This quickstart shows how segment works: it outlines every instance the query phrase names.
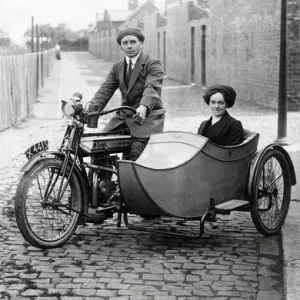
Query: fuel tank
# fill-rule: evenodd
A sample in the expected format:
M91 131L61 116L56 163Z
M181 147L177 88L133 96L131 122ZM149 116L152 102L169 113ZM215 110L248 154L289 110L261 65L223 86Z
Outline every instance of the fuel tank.
M79 148L85 153L89 155L105 152L114 153L120 153L125 151L130 145L131 139L130 135L115 134L109 133L110 134L104 133L89 133L87 134L83 134L81 138Z

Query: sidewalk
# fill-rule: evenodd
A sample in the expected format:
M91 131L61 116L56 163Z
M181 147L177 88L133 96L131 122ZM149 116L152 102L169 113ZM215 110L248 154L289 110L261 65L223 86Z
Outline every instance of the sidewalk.
M95 74L91 72L85 73L86 64L81 64L77 62L82 70L81 75L73 74L64 74L65 70L61 61L56 63L50 77L47 81L47 87L43 89L38 102L35 106L33 113L33 117L13 128L0 132L0 166L7 165L8 161L12 160L24 150L36 142L41 133L50 140L50 149L57 148L62 136L67 120L61 118L59 101L78 91L82 92L85 102L92 98L92 89L76 90L87 83L92 84L95 92L99 83L99 74L105 76L110 68L111 63L104 63L95 59L91 67L95 69ZM189 86L180 86L170 79L166 79L164 84L163 97L174 100L166 103L167 116L165 130L175 130L195 132L203 119L207 117L209 113L208 108L200 96L202 92L200 88ZM282 238L284 285L285 300L300 300L300 186L299 182L292 190L292 201L286 222L282 229ZM259 149L275 140L277 136L277 115L276 111L245 102L238 102L229 112L235 117L241 120L245 128L259 132L260 136ZM298 183L300 180L300 112L289 112L288 117L288 137L293 143L286 147L293 161ZM109 107L115 106L120 102L118 92L110 102ZM66 80L73 82L74 89L70 91L70 84ZM20 158L20 165L26 161L25 156ZM7 170L9 179L12 172L8 165ZM60 90L54 93L57 89L60 85ZM13 147L17 144L23 147ZM190 105L185 104L190 101Z
M300 299L300 217L299 219L300 213L300 149L299 143L285 147L289 153L293 161L295 169L297 182L296 186L293 187L292 192L292 199L288 215L285 223L282 229L282 237L283 259L284 267L283 269L285 293L285 300L296 300ZM298 124L298 131L300 127Z

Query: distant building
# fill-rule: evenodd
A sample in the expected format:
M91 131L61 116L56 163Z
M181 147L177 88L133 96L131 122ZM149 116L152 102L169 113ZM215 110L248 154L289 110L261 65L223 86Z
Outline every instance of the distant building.
M125 18L124 22L119 26L119 29L132 26L133 27L137 27L143 30L144 30L144 21L145 17L156 13L160 11L159 10L155 5L153 0L146 0L134 9L134 10L130 11L129 15Z
M108 10L106 9L102 12L97 12L96 15L96 25L94 29L94 32L99 32L103 30L106 30L114 28L118 28L127 18L138 6L138 0L128 0L128 10Z
M154 4L154 0L146 0L142 1L134 0L128 0L128 10L104 10L104 12L96 14L96 25L92 34L89 35L89 51L97 57L100 57L107 60L116 60L123 56L117 44L115 38L118 31L123 28L129 26L138 27L144 29L145 18L158 12L158 8ZM155 36L156 25L155 23L153 35Z
M165 4L166 10L170 9L179 5L190 2L191 3L195 5L197 5L203 8L208 8L210 0L166 0Z
M160 13L153 0L146 0L140 3L136 1L129 1L128 6L131 10L123 11L121 18L113 18L112 13L104 12L101 22L97 22L97 32L92 34L89 39L91 53L98 57L109 60L116 60L121 57L120 49L115 40L115 36L120 29L129 26L140 27L144 32L146 37L143 48L147 52L160 58L167 76L188 84L194 84L204 88L216 83L228 84L233 86L242 100L255 102L268 107L277 108L278 104L280 37L280 25L281 1L241 0L166 0L164 14ZM300 22L299 18L300 10L300 0L287 0L288 5L287 56L287 89L289 105L289 110L300 110Z
M94 28L94 32L101 32L101 31L119 27L124 21L131 12L132 11L116 10L104 10L104 12L102 13L96 13L96 27Z

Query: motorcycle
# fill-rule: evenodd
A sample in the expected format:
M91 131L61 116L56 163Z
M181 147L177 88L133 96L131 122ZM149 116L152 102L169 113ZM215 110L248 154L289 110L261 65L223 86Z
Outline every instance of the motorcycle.
M25 240L35 247L44 248L51 248L60 246L70 238L79 224L91 223L100 224L118 212L118 227L121 222L121 213L124 208L120 197L117 178L116 163L121 158L117 155L124 155L128 152L131 140L131 136L127 130L93 133L84 133L86 125L91 128L96 128L99 117L117 111L130 111L135 113L135 109L125 106L105 111L88 113L81 103L82 95L76 92L70 99L62 101L62 113L67 118L72 119L72 123L67 126L61 145L57 151L49 151L49 143L47 139L28 148L25 153L28 160L21 170L24 173L17 188L15 200L15 214L18 227Z
M75 93L70 99L62 101L62 113L72 121L67 127L60 148L55 151L49 151L48 140L42 141L30 147L25 153L28 159L21 171L24 172L17 189L15 200L15 215L18 227L25 240L32 245L43 249L61 246L72 236L78 225L89 223L100 224L116 215L116 225L120 228L122 219L127 228L135 230L175 235L187 238L199 237L203 234L205 221L216 221L216 214L228 214L232 211L250 212L254 225L261 234L268 236L277 234L284 223L288 212L291 198L291 186L296 185L296 175L292 160L286 150L279 145L272 143L257 151L259 133L245 129L244 141L238 145L224 147L213 143L204 136L187 132L173 131L152 134L146 147L136 162L124 159L128 153L132 138L128 130L90 133L86 132L86 127L96 128L99 117L117 111L128 111L135 115L135 109L125 106L109 110L90 112L83 108L81 94ZM151 226L129 222L128 213L139 215L145 215L165 217L181 221L200 221L199 233L195 234L170 229L166 231L164 227Z

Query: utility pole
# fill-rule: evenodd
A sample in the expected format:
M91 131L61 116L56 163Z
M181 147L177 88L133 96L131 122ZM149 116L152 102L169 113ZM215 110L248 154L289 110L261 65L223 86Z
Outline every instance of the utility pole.
M278 133L277 138L275 142L282 145L286 145L291 144L287 137L287 111L288 107L287 96L287 0L281 0L281 15L280 38L280 50L279 73L279 88L278 111Z
M37 88L36 90L36 94L38 97L39 87L39 82L40 72L39 73L40 66L39 61L40 41L39 26L36 22L36 48L37 56L36 54L37 58L37 69L36 84Z
M49 44L50 36L50 31L48 27L47 34L47 50L51 49L50 48L50 42Z
M39 52L40 50L40 37L39 30L39 26L36 22L36 52Z
M31 51L33 54L34 50L34 17L32 17L31 20Z

